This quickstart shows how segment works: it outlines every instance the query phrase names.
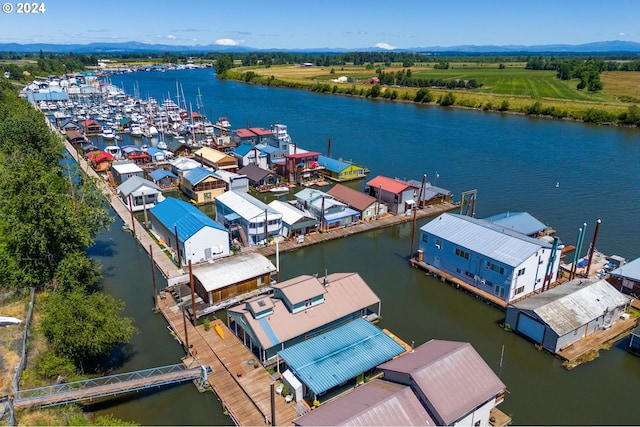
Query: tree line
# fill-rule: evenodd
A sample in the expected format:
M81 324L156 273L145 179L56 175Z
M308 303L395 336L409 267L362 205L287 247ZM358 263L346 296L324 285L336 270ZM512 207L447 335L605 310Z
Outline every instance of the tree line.
M86 372L101 371L109 364L108 354L128 341L135 332L131 319L119 317L124 304L99 291L100 266L85 254L85 250L94 243L98 233L106 229L112 220L94 180L87 176L65 155L61 137L49 128L43 115L17 94L15 87L5 80L0 82L0 289L16 291L34 286L39 291L42 317L41 329L51 349L35 361L36 372L44 378L72 377Z

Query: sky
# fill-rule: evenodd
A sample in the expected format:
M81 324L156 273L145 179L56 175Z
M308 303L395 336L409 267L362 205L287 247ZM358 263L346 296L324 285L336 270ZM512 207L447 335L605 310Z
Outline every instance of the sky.
M576 44L616 40L640 42L640 0L534 0L459 0L454 2L442 0L270 0L126 0L50 0L35 3L44 6L44 13L18 14L19 2L0 0L0 43L31 43L86 44L94 42L123 42L134 41L152 44L181 45L236 45L259 49L287 49L332 48L357 49L376 47L405 49L419 47L474 45L518 45Z

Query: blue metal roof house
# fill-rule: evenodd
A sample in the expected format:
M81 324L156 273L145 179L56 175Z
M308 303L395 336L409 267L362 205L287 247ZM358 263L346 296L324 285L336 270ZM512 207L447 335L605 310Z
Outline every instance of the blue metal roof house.
M526 212L505 212L485 218L485 220L506 228L512 229L532 238L536 238L543 235L548 228L545 224Z
M511 229L502 227L487 221L456 214L445 213L420 228L419 248L426 264L467 283L473 287L495 296L508 303L521 299L537 291L541 291L547 277L548 283L556 282L561 249L555 244L529 237Z
M188 265L189 261L196 263L208 261L229 255L229 234L227 230L190 203L172 197L168 197L149 210L151 221L151 232L166 246L176 252L183 265Z
M284 360L289 369L302 384L302 389L300 393L295 394L296 401L306 397L312 402L330 391L346 384L355 387L358 382L358 376L368 373L381 364L407 351L404 347L379 328L364 319L359 318L308 340L278 352L278 356Z
M318 218L319 228L325 231L334 228L345 227L359 222L360 218L360 212L350 208L345 204L337 200L332 196L320 190L305 188L294 195L296 199L299 209L307 209Z

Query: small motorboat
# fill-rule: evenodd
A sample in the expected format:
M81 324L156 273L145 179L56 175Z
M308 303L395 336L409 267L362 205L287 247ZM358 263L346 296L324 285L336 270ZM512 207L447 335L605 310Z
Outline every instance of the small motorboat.
M270 192L277 193L282 193L287 192L289 191L289 187L285 186L277 186L270 189L269 190Z

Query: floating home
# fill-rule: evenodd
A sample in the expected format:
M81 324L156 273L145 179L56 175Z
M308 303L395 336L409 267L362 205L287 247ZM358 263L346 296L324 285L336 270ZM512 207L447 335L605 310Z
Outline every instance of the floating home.
M278 352L352 320L363 317L374 322L380 315L380 300L358 273L334 273L322 278L304 275L271 285L275 293L254 298L227 310L229 327L256 356L262 364L267 365L275 363Z
M599 279L575 279L507 307L505 323L513 330L523 335L552 353L557 354L562 350L598 331L609 329L619 320L626 317L625 311L630 302L631 298L621 293L605 280Z
M469 343L438 340L432 340L415 349L378 366L383 376L364 384L292 421L296 426L339 425L429 425L496 426L509 424L512 420L496 407L504 400L507 388L477 352Z
M625 264L624 261L617 260L617 268L610 271L607 280L610 283L619 291L637 298L640 296L640 258L637 258Z
M542 290L544 285L556 282L561 249L557 245L544 240L534 239L511 229L498 226L490 222L457 214L445 213L420 228L419 251L418 260L473 287L494 296L507 303L519 300Z

